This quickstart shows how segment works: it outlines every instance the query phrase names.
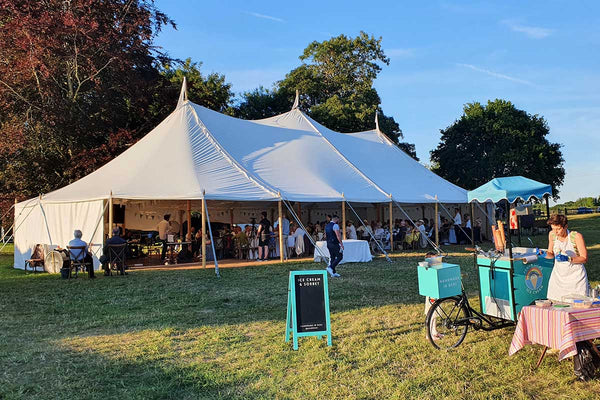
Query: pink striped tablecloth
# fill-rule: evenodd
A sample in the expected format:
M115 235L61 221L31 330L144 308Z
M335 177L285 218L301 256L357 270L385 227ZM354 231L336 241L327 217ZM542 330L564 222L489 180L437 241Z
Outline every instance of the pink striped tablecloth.
M565 308L527 306L522 308L509 351L509 355L513 355L527 344L540 344L559 351L559 360L572 356L577 354L576 342L600 337L600 308L577 309L569 307Z

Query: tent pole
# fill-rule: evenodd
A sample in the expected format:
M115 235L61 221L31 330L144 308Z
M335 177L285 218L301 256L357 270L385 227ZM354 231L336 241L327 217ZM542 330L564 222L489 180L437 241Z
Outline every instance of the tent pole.
M342 200L342 226L343 224L342 231L342 236L343 240L346 240L347 238L346 225L346 210L344 194L342 192L342 198L343 196L344 200Z
M474 219L474 205L472 201L470 205L471 207L471 219L470 217L471 225L471 244L473 248L475 247L474 228L475 224Z
M109 197L109 222L108 237L110 238L112 237L113 223L114 216L113 213L113 194L111 189Z
M512 250L510 222L510 208L511 204L509 202L507 198L506 201L506 229L505 227L506 232L506 236L507 240L506 245L507 246L509 251L508 252L509 259L511 260L513 259ZM512 260L511 262L511 268L512 266Z
M278 202L278 228L279 242L280 258L280 262L283 263L284 261L284 253L286 249L284 247L283 236L282 219L282 202L281 197L279 192L280 199Z
M178 210L179 220L179 238L182 239L183 237L183 217L184 211L182 210Z
M205 198L202 199L205 209L207 226L208 226L209 237L211 242L211 248L214 260L215 273L218 278L221 278L219 270L218 261L214 245L214 238L212 232L212 230L210 224L210 218L209 213L207 209L206 202Z
M549 195L547 195L545 196L546 204L546 210L548 220L550 218L550 214L549 199ZM566 208L565 210L565 216L566 214Z
M439 223L438 202L437 195L435 196L434 213L434 217L435 235L435 239L436 247L439 248Z
M201 220L202 228L202 267L206 269L206 212L205 197L204 199L205 193L203 189L203 191L203 192L201 212L202 218L201 216L202 222Z
M392 197L390 193L389 212L389 223L390 243L390 253L392 253L394 249L393 228L394 227L393 214Z
M230 208L230 223L231 229L233 232L234 218L234 209L232 208Z
M186 241L191 241L192 237L191 232L191 200L187 200L187 230Z

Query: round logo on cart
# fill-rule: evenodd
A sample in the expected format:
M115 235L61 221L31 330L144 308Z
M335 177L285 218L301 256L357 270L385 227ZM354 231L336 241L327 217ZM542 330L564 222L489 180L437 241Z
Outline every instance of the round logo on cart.
M543 276L541 270L537 267L532 267L525 273L525 283L528 293L535 293L539 292L542 287L543 283Z

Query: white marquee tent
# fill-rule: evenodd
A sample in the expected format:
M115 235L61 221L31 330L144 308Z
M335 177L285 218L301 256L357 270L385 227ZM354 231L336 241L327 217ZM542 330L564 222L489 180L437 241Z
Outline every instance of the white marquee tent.
M100 246L105 234L104 215L109 199L156 204L165 201L205 200L236 202L270 202L280 200L303 202L323 202L389 203L391 199L403 203L467 203L466 191L442 179L397 148L377 129L370 131L346 134L331 131L302 113L295 104L290 112L271 118L255 121L241 120L218 113L188 101L184 84L176 110L137 143L98 170L67 186L42 196L15 204L15 241L14 266L21 269L36 243L67 244L75 228L84 231L84 240Z

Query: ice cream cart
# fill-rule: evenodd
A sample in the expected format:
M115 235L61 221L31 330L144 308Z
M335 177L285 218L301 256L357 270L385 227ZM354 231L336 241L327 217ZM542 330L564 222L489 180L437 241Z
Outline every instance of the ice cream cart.
M475 329L492 330L512 325L517 321L521 308L546 297L548 285L553 266L553 260L548 260L537 256L537 248L512 247L510 231L510 205L519 200L527 201L532 198L547 199L552 193L551 186L522 177L495 178L486 184L468 193L469 203L503 203L506 208L506 236L504 236L503 222L498 220L498 229L494 229L495 245L496 249L486 252L478 248L474 249L474 260L478 276L480 311L473 309L470 305L460 279L460 267L452 264L431 265L426 263L419 264L419 291L422 295L437 299L431 306L426 316L427 336L435 348L449 348L458 346L464 339L469 327Z

